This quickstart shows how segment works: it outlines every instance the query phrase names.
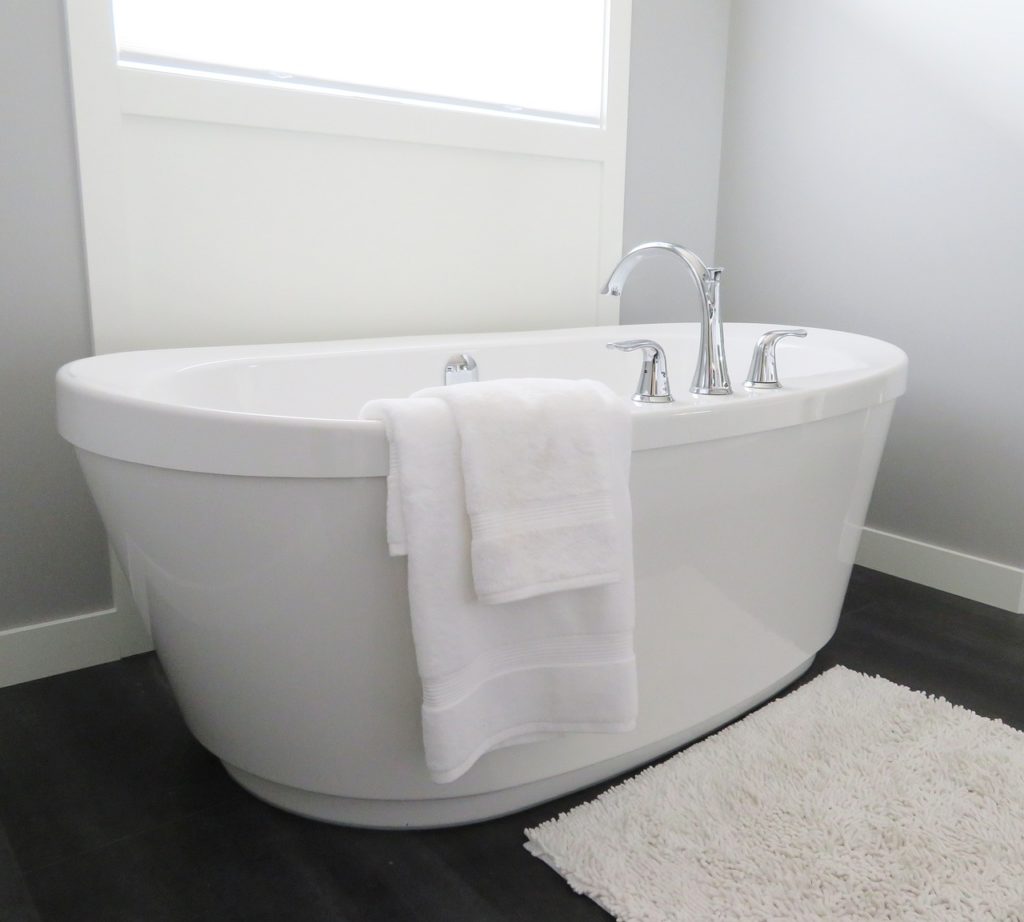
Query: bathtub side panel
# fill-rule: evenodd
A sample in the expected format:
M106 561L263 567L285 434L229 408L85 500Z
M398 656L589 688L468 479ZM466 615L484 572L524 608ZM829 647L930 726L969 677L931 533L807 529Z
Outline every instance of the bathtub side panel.
M82 465L138 604L149 611L156 650L190 729L203 744L222 759L278 782L321 791L382 791L382 765L414 778L423 761L419 715L421 694L409 622L404 559L388 557L384 528L385 483L383 477L321 480L224 476L161 469L79 452Z
M83 466L136 594L151 613L156 648L191 728L202 743L231 765L279 784L344 797L394 799L449 798L507 789L612 760L667 740L675 746L742 702L751 701L813 656L835 629L891 413L892 403L799 426L634 453L631 479L638 608L637 644L641 707L638 729L628 734L581 734L498 750L483 757L461 780L442 786L431 782L424 765L419 718L420 693L408 614L404 561L387 557L384 529L384 478L308 479L237 477L166 470L81 454Z

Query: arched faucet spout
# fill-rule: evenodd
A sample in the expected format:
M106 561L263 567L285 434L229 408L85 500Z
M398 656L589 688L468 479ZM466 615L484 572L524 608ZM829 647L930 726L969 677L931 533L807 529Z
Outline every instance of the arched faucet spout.
M625 281L639 262L657 255L662 251L668 251L683 260L688 267L699 290L703 293L703 284L708 268L696 254L686 248L666 242L655 241L637 245L625 255L616 266L600 293L619 296Z
M696 370L690 390L693 394L708 395L726 395L732 393L726 362L719 304L719 288L722 269L708 266L693 252L681 246L665 242L654 241L641 244L629 251L620 261L610 275L600 293L620 296L626 280L638 263L649 257L666 251L681 259L687 266L700 294L700 319L701 339Z

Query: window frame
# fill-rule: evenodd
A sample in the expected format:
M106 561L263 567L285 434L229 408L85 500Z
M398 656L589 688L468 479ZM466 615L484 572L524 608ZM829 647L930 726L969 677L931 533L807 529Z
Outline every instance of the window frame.
M116 77L119 111L125 115L171 118L235 125L441 145L609 162L617 155L624 160L631 2L627 0L605 0L606 33L603 108L598 124L418 99L353 94L329 88L254 80L210 72L158 68L118 60L112 4L103 0L67 0L69 27L73 39L79 10L93 18L103 7L108 66L112 59Z
M157 118L423 144L559 158L599 164L601 172L599 243L594 265L595 292L622 252L632 0L606 0L607 27L604 106L600 124L573 123L507 113L313 91L122 66L118 60L111 0L65 0L68 41L95 348L105 352L105 337L96 312L105 316L126 310L127 300L122 272L126 252L132 250L123 207L123 128L128 117ZM619 299L609 297L596 297L594 324L618 324Z

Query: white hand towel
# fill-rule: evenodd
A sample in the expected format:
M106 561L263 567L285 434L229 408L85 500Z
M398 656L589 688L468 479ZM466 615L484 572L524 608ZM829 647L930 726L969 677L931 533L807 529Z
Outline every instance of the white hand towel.
M489 750L565 732L622 732L634 729L637 709L636 671L633 650L634 607L631 545L621 541L615 567L622 577L617 583L556 593L497 606L481 604L474 589L470 561L470 533L463 482L459 436L448 404L436 398L373 401L362 410L364 418L384 420L397 463L389 480L389 508L393 498L402 515L389 515L389 527L403 528L404 534L390 535L389 543L407 546L409 597L417 664L423 687L422 721L427 767L436 782L455 781ZM613 514L627 537L631 522L628 489L613 492ZM628 482L629 450L609 458L609 475L621 486Z
M600 382L585 380L539 379L508 379L428 389L413 395L444 400L452 410L460 437L466 507L470 518L473 581L481 602L503 603L547 593L610 583L620 580L622 529L613 512L613 493L628 489L611 460L630 451L631 425L629 405Z

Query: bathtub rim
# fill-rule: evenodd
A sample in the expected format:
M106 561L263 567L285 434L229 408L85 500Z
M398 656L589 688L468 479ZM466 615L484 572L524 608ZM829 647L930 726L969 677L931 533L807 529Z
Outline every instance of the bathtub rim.
M117 353L76 360L62 367L57 374L57 413L59 433L75 447L104 457L175 470L240 476L318 478L386 476L388 466L388 446L383 424L377 421L246 412L176 403L144 394L148 383L204 363L229 363L407 348L475 347L557 342L600 341L630 335L655 335L683 328L696 329L696 324L643 324L527 332L420 336L310 343L202 347ZM729 397L686 395L673 404L633 406L633 451L639 451L747 434L812 422L896 400L906 389L907 355L893 344L857 334L807 327L812 336L846 345L866 363L854 369L821 374L775 391L748 391L739 383ZM771 325L729 322L726 327L762 331Z

